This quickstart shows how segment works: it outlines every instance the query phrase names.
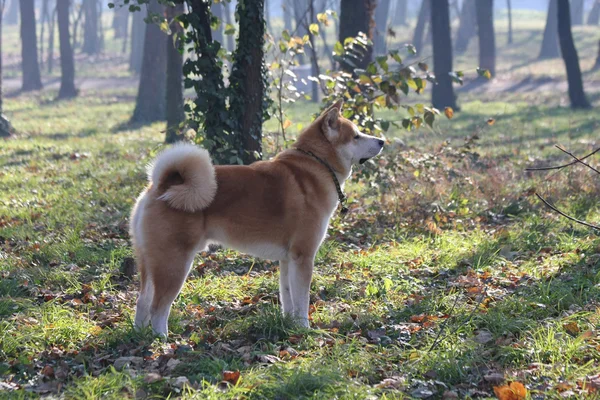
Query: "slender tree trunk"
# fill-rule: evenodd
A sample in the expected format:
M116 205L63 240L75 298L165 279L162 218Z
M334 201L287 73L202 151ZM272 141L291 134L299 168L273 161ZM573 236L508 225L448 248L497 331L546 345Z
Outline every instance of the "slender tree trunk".
M396 6L394 15L393 24L396 25L406 26L408 25L407 20L407 12L408 0L396 0Z
M225 21L228 25L233 23L231 16L232 14L230 8L230 3L226 1L222 4L224 4ZM234 39L233 35L227 35L227 50L231 52L233 52L235 47L234 43Z
M10 0L10 1L6 14L6 24L9 25L14 25L18 24L19 20L19 0Z
M185 120L183 94L183 83L182 79L183 73L182 67L183 63L183 57L180 52L179 45L183 50L183 43L180 43L181 37L174 43L173 38L176 38L183 33L183 29L177 21L173 21L170 26L173 33L166 42L167 48L166 85L166 118L167 122L165 143L172 143L182 140L184 136L181 132L180 125ZM167 7L167 18L170 20L184 12L183 4L178 4L174 7Z
M452 70L452 46L448 0L423 0L431 2L431 19L433 46L434 71L437 83L433 86L432 93L432 103L435 108L442 109L446 107L456 108L456 101L451 78L449 74Z
M543 36L541 49L538 59L547 59L560 57L560 53L558 39L558 21L557 0L550 0L549 3L546 23Z
M127 49L129 41L129 16L130 12L128 10L127 13L127 17L124 21L123 33L122 42L122 53L125 54L127 53Z
M496 52L495 37L493 13L493 0L476 0L476 9L479 44L479 67L490 71L493 78L496 72Z
M2 75L2 38L3 20L6 4L6 0L0 0L0 138L10 137L13 130L11 125L8 119L4 116L3 111Z
M224 37L223 32L224 30L223 7L222 3L213 3L211 7L211 13L219 19L220 23L217 28L213 30L213 40L219 42L221 45L221 47L224 47Z
M512 45L513 41L513 35L512 14L512 7L511 0L507 0L508 20L508 39L507 43Z
M571 0L571 24L572 26L583 25L584 17L584 0Z
M375 11L375 28L374 49L375 55L380 55L385 54L387 50L386 39L387 35L388 19L390 8L390 0L378 0Z
M99 53L100 48L98 30L98 12L96 0L83 0L82 8L84 7L85 20L84 29L84 38L82 50L85 53L90 55Z
M470 40L476 35L477 29L476 31L477 22L475 6L475 0L463 0L462 8L460 14L460 21L455 44L455 52L458 54L462 54L467 50Z
M262 124L265 116L266 108L265 97L266 93L264 55L264 40L265 33L264 4L263 0L239 0L236 14L245 16L239 19L239 32L238 41L234 55L234 63L230 80L230 88L235 94L230 102L230 113L238 117L238 125L241 135L241 142L243 150L241 156L244 164L249 164L262 158Z
M266 26L266 31L269 32L271 31L272 25L271 27L270 14L270 4L269 0L264 0L264 15Z
M365 33L369 39L373 40L373 17L375 9L375 0L341 0L339 18L340 22L339 27L339 40L342 44L346 38L357 36L359 32ZM361 60L357 62L357 67L365 69L372 60L372 48L369 48ZM353 69L348 66L341 66L348 71Z
M114 38L122 38L127 35L129 18L130 13L127 6L116 5L114 9L113 21L112 22L112 27L114 31Z
M583 88L582 76L580 68L578 55L574 43L571 30L571 21L569 0L558 0L558 31L561 50L567 73L570 100L572 108L579 108L586 109L591 107Z
M48 11L48 0L42 0L42 7L40 21L41 19L41 27L39 39L40 46L39 52L39 56L40 70L43 70L44 64L44 36L45 26L47 21Z
M289 2L289 0L282 0L281 4L282 4L283 17L284 21L284 29L291 33L293 28L292 27L292 13L291 6Z
M600 42L599 40L598 51L598 52L594 67L593 68L594 70L599 69L600 69Z
M156 24L148 24L146 28L144 44L143 57L138 92L135 109L131 121L134 122L150 122L164 120L166 115L165 109L166 89L166 46L167 37ZM164 8L155 0L151 0L148 6L148 12L162 14Z
M61 69L61 84L58 97L61 98L68 98L75 97L77 94L74 81L75 73L73 52L71 44L69 29L69 6L70 0L57 0L57 13L59 33Z
M144 15L142 11L133 12L131 31L131 47L129 67L131 71L137 74L141 74L145 36L146 28L146 24L144 21Z
M34 0L20 0L21 26L22 56L22 72L23 74L22 91L38 90L42 87L38 58L36 24L34 5Z
M54 42L56 26L57 14L57 8L55 3L52 11L49 26L48 49L47 68L48 74L52 74L53 70L54 60Z
M588 15L587 24L590 25L598 25L600 22L600 0L595 0L589 14Z
M412 44L415 46L418 54L421 54L422 48L425 45L423 40L427 23L430 19L430 8L431 6L430 1L423 0L420 9L418 17L417 24L414 31Z
M73 46L74 52L78 47L78 40L79 36L78 33L78 29L82 20L84 14L85 8L83 5L80 5L77 11L77 14L73 23L72 48Z

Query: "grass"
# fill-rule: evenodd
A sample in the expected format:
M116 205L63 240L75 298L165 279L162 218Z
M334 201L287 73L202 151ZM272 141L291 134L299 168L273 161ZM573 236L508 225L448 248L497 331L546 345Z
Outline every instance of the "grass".
M351 212L345 219L334 218L318 257L311 292L311 330L297 327L278 312L278 263L256 259L228 250L199 254L170 317L168 343L157 341L150 331L136 332L131 329L138 284L121 273L121 266L132 256L126 222L134 199L145 184L145 165L162 147L164 125L128 126L135 89L86 90L76 99L58 102L52 90L6 98L4 110L20 133L0 146L0 398L28 398L49 395L67 398L242 398L265 399L308 398L439 398L451 391L460 398L492 397L493 386L514 380L524 383L531 399L595 396L600 362L600 240L593 232L562 219L544 208L533 195L536 190L576 217L600 223L599 180L585 168L533 174L524 172L526 166L556 164L567 158L552 147L556 142L581 155L598 146L599 121L595 110L574 112L564 107L566 94L539 92L490 93L460 92L461 109L452 121L440 121L435 128L408 132L393 130L387 134L390 144L380 158L356 170L357 176L346 186ZM517 66L534 53L535 38L501 61L499 70L537 79L553 71L542 65ZM541 33L541 23L518 13L515 24L517 42ZM318 106L300 101L289 109L292 122L307 124ZM575 30L585 58L595 53L597 38L587 38L588 27ZM124 357L138 357L123 369L117 368ZM470 64L476 49L470 48L462 63ZM377 176L373 181L360 178L366 170ZM600 104L597 92L589 91L596 108ZM264 131L275 132L276 124L269 120ZM499 43L505 39L498 15ZM8 29L7 43L18 41Z

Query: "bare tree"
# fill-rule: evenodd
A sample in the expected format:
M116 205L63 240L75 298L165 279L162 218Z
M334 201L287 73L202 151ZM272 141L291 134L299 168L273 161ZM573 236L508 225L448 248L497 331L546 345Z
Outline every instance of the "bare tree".
M131 32L131 47L129 67L130 70L137 74L141 73L146 28L146 24L144 21L144 14L140 11L138 12L134 12L132 17Z
M475 36L477 31L476 29L477 23L475 5L475 0L463 0L460 16L459 26L455 43L455 50L458 54L462 54L467 50L470 40Z
M567 73L570 100L572 108L578 108L587 109L591 107L584 91L581 71L577 51L575 47L571 30L570 5L568 0L558 0L558 33L561 50Z
M146 28L143 53L143 60L142 64L137 98L135 107L131 122L150 122L164 120L165 116L166 84L166 63L167 37L156 24L148 24ZM163 7L155 0L151 0L148 4L148 12L152 13L163 14Z
M493 0L476 0L476 9L479 44L479 67L490 71L492 77L495 76L496 70L496 50L493 11L494 7Z
M21 27L22 57L22 91L38 90L42 88L41 78L38 60L37 38L36 29L36 23L34 5L34 0L20 0Z
M18 24L19 14L19 0L10 0L7 11L6 16L6 21L5 21L7 25L14 25Z
M396 0L395 12L394 13L393 24L395 25L399 25L404 26L408 25L407 18L407 12L408 0Z
M560 53L558 39L558 17L557 0L550 0L549 2L546 22L543 36L541 49L538 58L541 59L547 59L559 57Z
M181 34L184 32L181 26L174 18L183 13L183 4L178 4L173 7L167 7L167 17L170 22L170 26L172 34L166 42L167 48L166 85L166 118L167 122L165 143L172 143L182 140L184 136L180 133L180 125L185 119L184 109L182 73L183 57L179 50L183 48Z
M292 30L292 8L289 2L289 0L282 0L281 2L283 14L284 24L284 29L291 33Z
M511 0L507 0L508 22L508 38L507 43L512 45L513 41L513 35L512 14L512 7Z
M599 40L598 52L594 67L593 68L594 70L599 69L600 69L600 42Z
M0 137L10 137L13 130L11 125L9 121L3 113L3 104L2 81L2 35L3 21L4 13L6 5L6 0L0 0Z
M69 28L69 6L70 0L57 0L57 14L59 34L61 69L61 84L58 97L61 98L68 98L75 97L77 94L74 81L75 75L74 58L71 43Z
M588 15L587 24L590 25L598 25L600 22L600 0L595 0L591 9Z
M571 0L571 24L572 26L583 25L584 17L584 0Z
M388 24L388 19L390 8L390 0L378 0L375 11L374 51L376 55L380 55L386 53L387 49L386 41Z
M99 22L98 11L96 0L83 0L82 7L84 7L85 20L84 29L84 39L82 51L87 54L97 54L100 50L100 41L98 25Z
M417 21L417 24L414 31L412 43L415 47L418 54L420 54L423 46L423 39L428 20L430 19L430 9L431 5L429 1L423 0L420 9Z
M47 70L50 75L53 71L54 59L54 42L56 26L57 14L57 8L55 3L55 5L50 13L49 25L48 30L49 32L48 41Z
M123 5L117 5L114 9L113 19L112 23L112 27L114 31L114 38L123 38L127 37L128 33L129 25L129 15L130 13L127 6Z
M448 0L423 0L431 2L431 19L433 48L434 70L437 83L433 86L432 93L432 100L433 106L439 109L443 109L446 107L456 108L456 100L450 75L452 71L452 46Z

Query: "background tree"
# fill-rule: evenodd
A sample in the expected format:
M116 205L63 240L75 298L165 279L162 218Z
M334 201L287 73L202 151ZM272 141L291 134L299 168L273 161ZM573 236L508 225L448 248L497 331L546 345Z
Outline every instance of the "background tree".
M144 14L141 10L133 13L132 17L131 32L131 45L129 65L130 70L137 74L141 73L144 49L145 36L146 32L146 24L144 21Z
M461 54L467 50L470 40L476 35L477 29L476 31L477 22L475 6L475 0L463 0L459 21L459 26L454 48L456 53Z
M390 0L378 0L376 5L375 14L374 42L374 51L376 55L380 55L386 53L387 50L386 41L388 25L388 20L390 8Z
M284 23L284 29L290 32L293 30L292 25L292 8L289 2L289 0L281 0Z
M571 0L571 24L572 26L583 25L584 17L584 0Z
M490 71L493 78L495 76L496 68L496 50L493 11L494 7L493 0L476 0L476 10L479 44L479 67Z
M96 0L83 0L82 6L84 11L85 18L84 31L84 38L82 50L85 53L90 55L99 53L100 49L99 26L98 6Z
M38 90L42 88L41 78L38 60L38 55L35 10L34 7L34 0L20 0L21 25L22 61L22 91Z
M180 125L185 119L184 109L182 72L183 60L182 52L183 48L182 38L183 30L180 24L174 18L184 12L183 4L178 4L173 7L167 7L167 18L170 22L171 35L166 42L167 49L166 84L166 134L165 143L172 143L184 139L180 131Z
M3 20L6 4L6 0L0 0L0 137L9 137L12 132L12 127L8 119L3 113L3 104L2 81L2 36Z
M513 37L512 16L512 4L511 0L507 0L507 6L508 26L508 36L507 43L512 45L513 41Z
M393 25L399 25L404 26L408 25L407 19L408 7L408 0L396 0L396 4L393 21Z
M432 87L432 103L435 108L442 109L446 107L456 108L456 101L453 89L451 76L449 75L452 70L452 46L448 0L423 0L431 2L431 18L433 50L434 71L437 83Z
M599 41L597 57L595 63L594 67L593 68L594 70L599 69L600 69L600 41Z
M114 12L113 16L112 27L114 31L114 38L123 38L128 36L129 22L129 15L130 13L127 6L122 5L114 8Z
M166 82L166 63L167 37L156 23L151 23L146 26L143 53L143 58L137 97L134 112L130 122L138 123L142 123L164 120L165 116ZM150 0L147 6L149 15L154 14L163 15L164 8L159 4L157 0Z
M585 109L590 108L590 104L584 92L581 72L578 55L573 40L571 28L571 21L569 0L558 0L558 33L561 50L567 73L568 85L568 90L572 108L581 108Z
M424 40L423 40L427 23L430 18L430 9L431 5L429 1L423 0L421 5L420 10L418 15L417 24L414 31L412 44L414 45L418 54L420 54L423 46Z
M369 39L373 39L373 16L376 4L375 0L341 0L339 20L340 20L339 31L339 40L343 45L345 38L352 38L358 36L359 31L365 33ZM356 66L360 68L365 68L372 61L372 48L370 48L363 55L360 60L357 60ZM348 69L348 66L341 65L342 67Z
M7 25L16 25L19 21L18 22L19 14L19 0L9 0L8 6L6 12L6 21L5 21Z
M70 0L57 0L56 4L59 35L61 70L61 83L58 96L60 99L75 97L77 94L74 81L75 77L75 72L73 52L69 29L69 12Z
M591 9L588 15L587 24L590 25L598 25L600 22L600 0L595 0Z
M546 22L542 42L540 53L538 59L547 59L559 57L560 53L558 39L558 21L557 0L550 0L549 2Z

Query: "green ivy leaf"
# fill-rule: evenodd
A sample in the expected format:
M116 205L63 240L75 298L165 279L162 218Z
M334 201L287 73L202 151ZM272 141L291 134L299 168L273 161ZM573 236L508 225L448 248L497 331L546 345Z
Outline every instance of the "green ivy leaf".
M313 23L309 25L309 29L310 33L314 35L314 36L318 36L319 34L319 25L315 23Z
M234 25L230 24L226 24L225 27L224 34L227 35L231 35L235 34L236 30Z

